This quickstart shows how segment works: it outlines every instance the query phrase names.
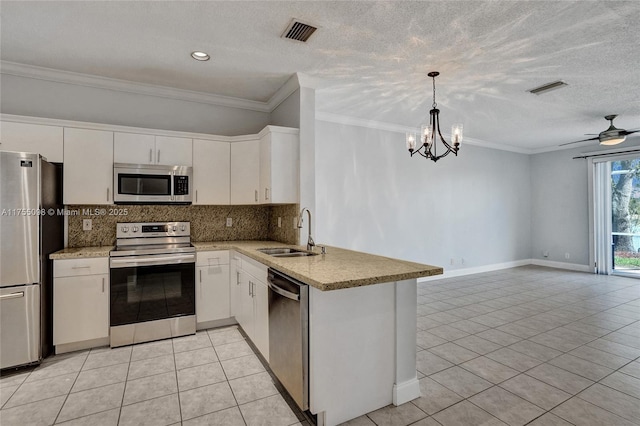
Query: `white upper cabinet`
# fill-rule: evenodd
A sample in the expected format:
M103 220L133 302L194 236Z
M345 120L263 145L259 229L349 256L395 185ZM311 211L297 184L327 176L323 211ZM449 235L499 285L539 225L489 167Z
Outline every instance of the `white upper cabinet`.
M114 162L119 163L142 164L155 164L155 136L151 135L128 133L124 133L114 132Z
M297 203L299 199L298 195L299 155L299 138L297 129L269 126L268 131L263 133L260 139L260 189L259 194L260 202L264 204L280 204Z
M192 166L192 139L188 138L161 136L155 136L156 158L156 163L166 165Z
M63 128L58 126L54 126L4 121L0 123L0 150L7 151L26 152L39 153L50 162L63 162Z
M114 135L114 162L119 163L173 165L192 166L192 139L188 138L157 136L145 134L126 133L116 132Z
M106 131L70 128L64 128L64 158L63 181L63 194L64 204L113 204L113 132Z
M229 143L220 141L193 139L193 180L194 198L193 204L206 205L230 205L230 162L231 148Z
M260 171L260 141L256 139L235 142L231 143L231 205L259 204Z

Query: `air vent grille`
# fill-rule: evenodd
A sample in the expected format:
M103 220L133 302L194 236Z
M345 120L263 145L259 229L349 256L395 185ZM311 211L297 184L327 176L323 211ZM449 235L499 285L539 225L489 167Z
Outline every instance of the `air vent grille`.
M294 40L302 42L306 42L317 29L317 27L304 23L294 19L289 25L282 35L282 39L283 38Z
M553 82L549 83L548 83L538 87L528 90L529 92L537 95L553 90L569 85L561 80Z

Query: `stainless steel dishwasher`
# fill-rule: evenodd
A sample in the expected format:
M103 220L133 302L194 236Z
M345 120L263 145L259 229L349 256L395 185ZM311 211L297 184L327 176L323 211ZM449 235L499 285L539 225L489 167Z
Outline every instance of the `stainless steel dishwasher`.
M309 406L309 377L308 306L308 287L309 286L270 268L268 274L269 298L269 365L275 375L301 410L307 410Z

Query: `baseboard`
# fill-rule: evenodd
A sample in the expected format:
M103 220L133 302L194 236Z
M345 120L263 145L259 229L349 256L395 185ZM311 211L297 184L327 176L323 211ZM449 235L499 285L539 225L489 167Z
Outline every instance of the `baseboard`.
M412 379L399 384L394 384L393 389L393 404L396 406L401 405L405 403L415 399L421 396L419 382L417 378Z
M524 259L522 260L500 263L480 266L478 267L466 268L450 270L445 270L442 275L420 278L417 280L420 282L436 280L440 279L457 277L462 276L505 269L532 264L530 259Z
M105 346L109 346L110 340L109 336L104 338L101 338L71 343L55 345L55 355L71 352L88 349Z
M584 265L560 262L549 261L537 259L523 259L521 260L501 263L479 266L481 267L466 268L450 270L445 270L443 274L435 276L419 278L417 282L423 282L469 275L480 273L489 272L516 267L530 265L534 265L581 272L593 273L594 271L588 265Z
M562 262L551 261L538 259L531 259L531 264L539 266L544 266L554 268L583 272L594 273L594 268L589 267L589 265L585 265L577 264Z

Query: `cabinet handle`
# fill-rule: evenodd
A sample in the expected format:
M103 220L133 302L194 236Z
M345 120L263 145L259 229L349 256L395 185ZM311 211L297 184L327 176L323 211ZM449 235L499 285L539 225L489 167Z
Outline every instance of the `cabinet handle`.
M92 267L90 266L74 266L71 268L75 270L78 269L88 269Z
M258 190L255 190L255 202L258 202Z
M195 201L197 204L198 198L198 190L196 190L195 193Z
M202 281L202 270L200 270L199 273L199 280L201 284Z
M248 284L248 293L251 297L251 281L249 281Z
M102 293L106 292L105 291L105 279L103 276L102 281Z
M149 151L149 163L151 164L153 161L152 155L153 151L151 148Z
M240 283L240 272L238 271L236 271L237 278L236 281L236 285L239 285Z
M267 188L265 188L265 200L269 200L269 189Z
M107 201L111 200L110 199L110 188L107 188Z
M158 150L157 153L157 163L160 163L160 150Z

